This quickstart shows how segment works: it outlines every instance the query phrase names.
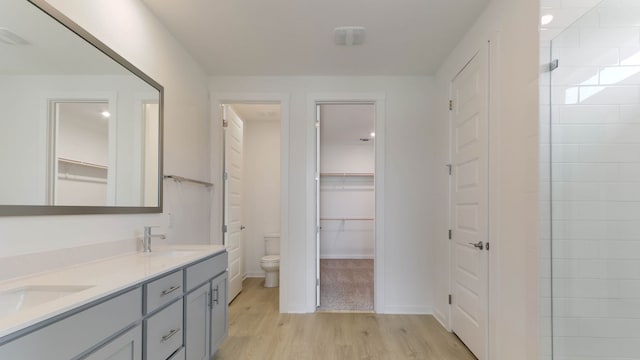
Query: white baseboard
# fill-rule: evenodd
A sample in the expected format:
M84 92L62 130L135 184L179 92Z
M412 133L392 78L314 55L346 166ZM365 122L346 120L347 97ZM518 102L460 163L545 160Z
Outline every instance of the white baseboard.
M385 314L408 315L433 315L433 310L431 306L385 306L381 313Z
M281 309L281 313L302 314L310 313L314 311L309 311L307 306L302 305L298 304L299 305L290 305L283 309Z
M265 273L261 272L248 272L245 276L245 278L263 278L265 277Z
M321 259L337 259L335 260L341 259L345 260L350 259L374 259L374 255L321 255Z
M447 321L445 316L442 312L437 310L435 308L433 314L436 320L440 323L442 327L448 331L450 331L450 330L446 324Z

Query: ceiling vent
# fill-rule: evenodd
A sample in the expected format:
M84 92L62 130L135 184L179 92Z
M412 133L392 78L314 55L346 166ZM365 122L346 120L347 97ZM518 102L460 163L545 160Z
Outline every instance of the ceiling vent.
M346 26L344 27L338 27L334 29L334 40L336 45L350 46L359 45L363 44L365 40L365 28L358 26Z
M27 45L29 41L27 41L21 37L10 30L5 28L0 28L0 43L3 43L9 45Z

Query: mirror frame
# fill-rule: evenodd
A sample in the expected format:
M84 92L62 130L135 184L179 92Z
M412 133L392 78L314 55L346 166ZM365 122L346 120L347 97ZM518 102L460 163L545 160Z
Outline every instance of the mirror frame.
M130 214L163 213L163 152L164 146L163 142L164 134L163 118L164 110L164 87L158 83L76 23L44 0L26 0L31 4L41 10L43 14L49 16L105 55L154 88L159 92L158 160L158 206L150 207L106 206L66 206L44 205L0 205L0 216L30 216L53 215L80 215L103 214Z

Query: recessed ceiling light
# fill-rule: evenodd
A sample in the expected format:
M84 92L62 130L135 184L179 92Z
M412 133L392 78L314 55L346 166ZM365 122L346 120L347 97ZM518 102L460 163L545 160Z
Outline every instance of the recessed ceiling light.
M547 25L551 23L554 19L554 16L551 14L546 14L541 17L541 25Z
M111 114L109 113L111 112L105 111L104 111L100 114L105 118L109 118Z

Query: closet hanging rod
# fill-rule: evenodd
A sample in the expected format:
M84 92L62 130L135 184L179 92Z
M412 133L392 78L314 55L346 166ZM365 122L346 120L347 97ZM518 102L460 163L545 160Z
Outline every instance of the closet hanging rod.
M372 218L320 218L320 220L335 221L373 221L376 219Z
M177 182L189 182L202 185L206 187L212 187L215 185L214 184L207 182L192 179L180 176L174 175L164 175L163 178L166 179L171 179Z
M337 177L373 177L375 173L321 173L320 176L327 176L332 177L330 176Z

